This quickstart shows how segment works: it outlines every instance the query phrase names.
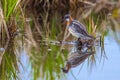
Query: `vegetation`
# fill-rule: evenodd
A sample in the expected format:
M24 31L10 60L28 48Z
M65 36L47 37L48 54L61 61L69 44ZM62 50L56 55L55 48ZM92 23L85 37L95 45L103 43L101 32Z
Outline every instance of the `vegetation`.
M59 79L65 76L62 72L60 68L63 67L66 59L66 57L70 48L69 46L61 44L57 44L53 45L55 40L56 41L70 41L74 39L72 36L70 36L63 22L64 15L69 13L70 14L76 19L78 20L85 25L88 31L91 35L96 36L96 37L101 35L101 39L102 49L104 48L104 36L106 36L111 29L113 32L117 41L120 42L120 39L119 39L117 34L120 30L120 0L67 0L0 0L0 79L3 80L14 80L18 79L20 80L24 78L20 73L20 70L19 65L21 65L23 70L25 68L24 67L21 61L20 56L24 53L22 52L27 53L27 55L29 59L29 65L27 66L31 66L30 75L32 74L31 80L32 79L36 80L39 79L54 80L58 78ZM95 58L90 58L95 61Z

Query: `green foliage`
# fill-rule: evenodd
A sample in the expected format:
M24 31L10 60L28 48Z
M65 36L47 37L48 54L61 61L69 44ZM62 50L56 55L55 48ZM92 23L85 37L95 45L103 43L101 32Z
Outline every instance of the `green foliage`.
M11 16L11 14L13 14L17 5L17 2L20 0L2 0L1 3L2 1L2 5L4 13L4 15L7 22L9 18L14 16Z
M15 58L17 57L13 54L11 56L11 53L5 53L3 57L3 59L0 67L0 71L1 75L0 73L0 79L4 80L5 79L9 79L10 80L15 79L19 79L17 73L18 72L17 67L17 63L15 62L17 62Z

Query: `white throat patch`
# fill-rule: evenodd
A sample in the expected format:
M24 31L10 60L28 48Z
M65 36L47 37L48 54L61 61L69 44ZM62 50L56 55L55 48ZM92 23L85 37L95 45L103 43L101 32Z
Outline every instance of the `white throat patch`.
M68 19L66 19L66 21L71 21Z

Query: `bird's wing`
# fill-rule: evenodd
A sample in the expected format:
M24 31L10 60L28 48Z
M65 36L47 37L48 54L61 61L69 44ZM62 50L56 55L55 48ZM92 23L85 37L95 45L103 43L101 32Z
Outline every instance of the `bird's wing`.
M85 25L83 25L77 21L73 21L72 23L72 27L73 26L75 31L82 34L87 36L88 34L85 27L83 26Z
M85 31L87 31L85 26L83 24L76 20L73 20L72 23L75 24L79 26L81 26L81 28Z

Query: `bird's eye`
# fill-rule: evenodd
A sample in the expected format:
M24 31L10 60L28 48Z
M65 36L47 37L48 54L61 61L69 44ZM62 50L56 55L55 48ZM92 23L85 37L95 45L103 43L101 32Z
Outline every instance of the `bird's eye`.
M69 19L69 16L65 16L64 19Z
M68 14L64 16L64 18L65 20L70 18L70 14L69 16Z

